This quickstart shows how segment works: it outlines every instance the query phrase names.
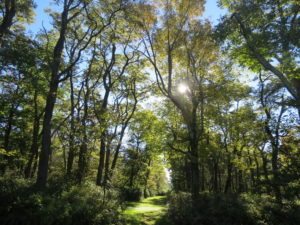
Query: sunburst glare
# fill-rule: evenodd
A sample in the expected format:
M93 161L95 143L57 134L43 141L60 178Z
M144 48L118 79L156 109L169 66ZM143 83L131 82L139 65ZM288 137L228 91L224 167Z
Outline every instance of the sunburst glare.
M179 92L182 93L186 93L189 89L187 85L185 84L179 84L178 89Z

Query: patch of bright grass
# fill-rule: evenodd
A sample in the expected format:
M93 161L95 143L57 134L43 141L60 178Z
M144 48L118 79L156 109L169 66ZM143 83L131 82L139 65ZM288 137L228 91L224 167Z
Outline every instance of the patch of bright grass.
M155 197L151 197L143 200L139 202L132 202L128 203L128 207L126 209L123 214L124 214L127 224L136 225L138 224L143 225L152 225L157 224L157 223L164 215L166 211L166 197L162 196L157 196Z

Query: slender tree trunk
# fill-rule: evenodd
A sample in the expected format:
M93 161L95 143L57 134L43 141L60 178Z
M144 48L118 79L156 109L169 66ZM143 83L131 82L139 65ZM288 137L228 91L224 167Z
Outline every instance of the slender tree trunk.
M227 193L231 191L232 189L232 173L233 165L231 161L231 160L230 156L228 159L227 166L227 177L226 181L225 188L224 192Z
M113 172L116 166L119 154L119 153L121 146L125 131L126 127L122 127L122 128L119 141L115 150L115 152L111 167L111 173L112 171L111 175L113 175Z
M222 192L222 181L221 174L222 176L221 172L220 168L218 173L219 187L219 192Z
M277 202L281 204L282 202L282 198L280 188L279 178L278 165L277 166L278 160L278 148L276 145L276 147L272 152L272 165L273 179L272 184L274 191Z
M105 167L104 176L103 185L106 186L107 186L109 181L110 181L110 160L111 148L110 150L111 146L111 141L113 140L110 140L108 144L107 142L106 148L105 161Z
M88 105L90 94L89 79L88 75L85 76L87 76L84 83L85 83L85 87L86 91L84 97L84 112L82 120L82 124L83 128L82 132L83 134L83 138L81 146L79 155L78 168L78 173L79 171L78 177L79 183L83 183L82 182L87 172L88 162L88 142L87 129L88 109L89 108Z
M111 172L110 176L112 176L117 163L118 158L120 149L122 144L122 141L124 137L125 131L136 110L137 102L138 102L135 90L136 86L135 85L135 81L134 83L133 91L134 103L133 108L127 119L125 120L124 125L123 125L121 130L120 135L119 141L115 150L114 158L113 159L111 168Z
M105 151L106 147L105 149L106 142L105 144L106 140L106 131L103 131L101 135L101 139L100 152L100 156L97 176L96 183L99 186L103 185L102 184L102 180L104 167L105 159Z
M241 193L245 191L245 185L243 181L243 172L239 167L237 170L237 178L238 182L237 185L238 193ZM237 156L239 161L243 160L242 159L241 153L243 150L243 146L242 148L238 150L236 146L235 148L235 152L237 152Z
M80 147L78 163L78 183L81 184L86 173L87 156L87 143L84 141L83 141Z
M11 150L10 149L10 136L12 128L13 120L15 112L15 111L18 106L14 106L16 105L14 104L13 103L9 111L8 121L6 127L5 127L4 144L4 149L7 151Z
M83 127L82 131L83 135L82 143L81 143L79 151L78 164L78 168L77 175L78 183L81 184L84 178L86 173L87 161L87 148L88 150L87 141L86 126L87 112L88 108L87 97L87 93L85 93L84 100L84 110L83 117L81 121L82 127ZM79 114L78 112L78 116L79 118Z
M218 182L218 162L214 162L213 169L214 173L213 174L213 188L214 192L218 192L219 188L218 185L219 187Z
M145 177L145 181L144 194L144 198L145 198L149 197L147 193L148 185L148 180L150 176L150 169L149 169L151 165L151 159L149 159L147 166L148 166L147 171Z
M256 183L255 183L257 187L260 182L261 176L261 175L259 163L257 157L256 153L255 155L254 153L254 157L256 168Z
M198 140L196 130L196 125L197 124L193 123L190 130L190 143L191 167L191 189L192 197L195 202L195 204L199 197L200 183L200 177L199 164L198 145Z
M75 154L75 141L74 137L75 133L75 112L74 93L74 88L73 81L73 77L71 74L70 79L70 91L71 107L70 112L70 129L69 144L69 148L67 164L67 173L68 177L70 175L72 171L74 158Z
M188 156L185 156L184 168L185 176L185 182L183 186L182 190L186 191L190 191L191 189L191 170L189 161L191 161L188 158Z
M27 178L31 177L32 167L33 162L36 154L38 154L38 147L39 131L40 121L40 117L38 114L38 107L37 100L38 94L37 89L34 94L34 119L33 130L31 147L30 156L24 172L25 178Z
M33 166L30 176L32 179L36 173L37 168L38 164L38 156L39 158L38 148L35 154Z
M110 81L110 75L109 73L105 75L104 74L103 80L105 84L105 94L101 108L101 113L100 117L101 117L100 121L100 125L103 127L103 131L101 133L100 142L101 140L100 149L100 155L98 168L96 181L96 185L101 186L103 181L103 174L105 161L106 143L106 135L107 131L106 127L105 114L107 111L108 99L110 92L111 85L108 86L107 83L107 79L108 77Z
M240 193L244 192L245 188L245 186L243 180L243 171L239 169L238 169L237 173L238 183L238 193Z

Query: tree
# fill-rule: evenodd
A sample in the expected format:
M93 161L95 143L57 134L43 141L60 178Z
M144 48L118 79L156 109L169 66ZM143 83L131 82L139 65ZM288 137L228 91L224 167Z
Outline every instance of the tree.
M299 110L300 108L300 82L299 75L300 73L298 60L300 43L297 37L300 33L299 25L300 19L299 13L300 11L300 2L287 0L283 1L233 1L221 0L221 5L229 10L229 15L225 16L222 23L218 25L219 34L224 41L226 38L232 56L237 59L240 63L254 71L258 72L260 68L270 72L278 78L286 89L290 94L293 100L291 105Z
M69 78L70 74L66 75L67 72L77 63L81 56L82 51L89 45L89 43L94 36L95 29L100 29L94 24L87 24L87 29L83 35L79 39L77 43L77 47L75 53L74 61L70 62L64 69L61 69L61 65L63 61L63 51L66 40L66 36L68 31L68 24L72 21L78 16L79 16L85 9L87 13L87 4L83 1L63 0L63 10L58 21L59 37L54 47L53 51L53 55L49 66L51 69L51 77L49 85L49 91L47 97L43 122L42 147L40 155L39 167L38 171L37 182L36 181L37 186L44 187L46 184L48 172L48 167L50 150L51 146L51 122L54 108L57 96L57 92L59 83Z
M26 166L25 173L27 177L29 176L32 164L37 158L38 145L39 127L39 123L43 112L42 107L44 96L44 88L46 83L45 74L43 70L45 66L43 62L45 55L38 46L37 42L28 42L26 38L22 33L17 36L8 38L5 44L6 49L1 55L1 80L2 100L1 98L2 112L1 120L4 127L4 131L0 136L4 138L1 141L1 146L7 153L17 151L22 157L31 159ZM18 141L23 143L24 147L18 146ZM23 140L15 140L21 137L28 137ZM3 174L5 171L5 165L1 170ZM4 165L8 163L7 160L3 160ZM30 151L26 148L31 144ZM10 166L15 166L11 162ZM32 140L30 144L29 138Z
M197 130L197 126L196 115L199 104L199 92L191 87L189 90L191 105L187 106L183 100L176 94L176 87L174 86L175 78L174 69L175 71L175 65L174 58L176 58L176 51L178 51L180 47L184 46L184 41L187 27L189 27L189 23L193 23L195 17L201 15L203 8L203 1L165 1L165 5L159 5L161 12L161 21L162 27L150 23L148 18L142 16L142 22L145 35L143 41L145 48L145 56L149 61L153 67L155 74L158 87L160 91L165 97L169 98L172 102L181 112L189 132L190 157L191 169L192 173L191 178L191 192L194 198L192 199L197 199L199 192L199 185L200 181L199 168L198 144L199 134ZM193 81L190 82L194 85ZM158 3L162 4L163 2Z
M130 125L129 138L129 144L123 155L123 173L125 176L122 180L122 188L126 198L129 200L139 200L143 194L146 196L158 194L166 190L167 187L163 161L164 126L164 122L156 117L154 113L148 110L141 110L134 115L133 120Z
M33 0L5 0L0 3L0 13L1 11L0 18L1 19L0 26L0 43L2 46L3 39L5 36L9 34L12 26L16 28L25 22L30 23L32 23L34 14L33 8L35 7Z

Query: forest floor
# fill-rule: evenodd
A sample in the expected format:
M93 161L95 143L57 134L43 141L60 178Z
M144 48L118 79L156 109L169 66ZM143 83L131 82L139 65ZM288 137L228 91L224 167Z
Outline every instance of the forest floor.
M166 203L166 197L164 196L157 196L155 197L150 197L143 200L139 202L129 202L126 209L125 208L124 214L123 212L126 221L126 225L158 225L169 224L165 215L166 213L167 208Z

